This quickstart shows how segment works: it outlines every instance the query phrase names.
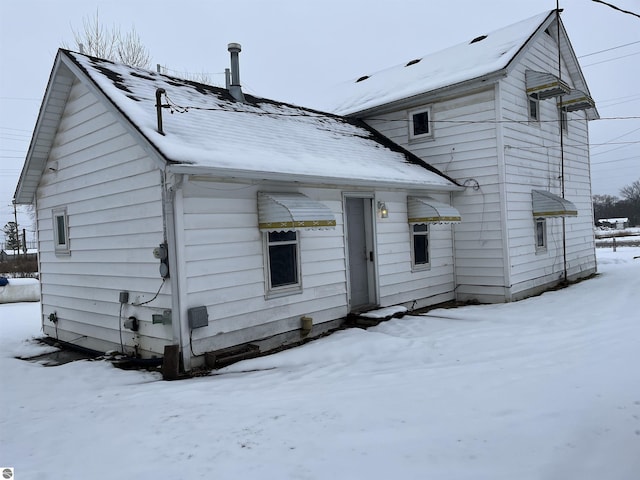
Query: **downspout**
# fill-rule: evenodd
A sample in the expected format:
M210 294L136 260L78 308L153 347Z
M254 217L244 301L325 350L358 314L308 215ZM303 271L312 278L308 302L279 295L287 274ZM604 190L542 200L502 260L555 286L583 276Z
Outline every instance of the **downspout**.
M501 216L501 234L503 241L502 249L503 257L503 271L504 281L503 286L505 294L505 301L510 302L512 298L511 272L509 232L507 223L508 219L508 206L506 186L506 157L504 141L502 107L500 81L495 84L494 94L495 102L496 130L496 147L500 204Z
M182 329L180 274L181 270L178 260L178 251L176 243L176 224L175 205L176 191L180 188L183 179L183 175L175 175L171 187L167 179L166 167L163 176L163 197L164 239L167 245L169 264L169 277L171 288L171 320L173 336L173 344L179 346L181 351L183 362L183 367L185 371L190 370L190 359L188 349L185 353L184 342L184 337Z

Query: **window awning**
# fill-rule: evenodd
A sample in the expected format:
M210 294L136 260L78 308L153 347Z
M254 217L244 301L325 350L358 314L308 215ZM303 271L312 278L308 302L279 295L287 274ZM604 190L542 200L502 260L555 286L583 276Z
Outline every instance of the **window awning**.
M444 203L435 200L429 197L408 197L408 220L409 224L444 223L459 223L461 220L461 214L453 207Z
M581 91L576 89L572 89L570 93L566 95L562 96L562 109L568 112L590 109L595 107L595 103L593 99L587 94Z
M573 203L547 191L539 190L532 190L533 216L537 218L542 217L556 217L577 216L577 209Z
M280 193L258 192L258 206L259 228L264 231L284 231L306 229L333 229L336 225L335 216L328 207L300 193Z
M526 90L527 94L541 100L547 99L570 93L571 89L569 85L554 75L546 72L541 72L530 70L526 70L525 74L526 84Z

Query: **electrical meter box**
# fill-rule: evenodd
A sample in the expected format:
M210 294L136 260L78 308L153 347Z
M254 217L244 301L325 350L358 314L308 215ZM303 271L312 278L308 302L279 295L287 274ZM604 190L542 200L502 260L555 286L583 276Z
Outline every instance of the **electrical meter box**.
M189 308L187 312L188 316L189 328L194 329L208 326L208 316L207 307L203 306Z

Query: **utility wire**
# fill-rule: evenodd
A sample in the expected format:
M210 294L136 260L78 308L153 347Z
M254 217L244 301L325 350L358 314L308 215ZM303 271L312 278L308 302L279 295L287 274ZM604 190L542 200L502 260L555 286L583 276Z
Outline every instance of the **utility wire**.
M636 41L613 47L598 51L579 56L578 57L578 58L582 58L602 53L617 49L636 44L640 43L640 41Z
M640 54L640 52L636 52L629 54L604 60L581 66L584 68L600 64L609 62L615 60L637 55Z
M640 18L640 14L626 10L620 8L612 4L605 2L601 0L591 0L594 2L603 4L623 13L631 15Z

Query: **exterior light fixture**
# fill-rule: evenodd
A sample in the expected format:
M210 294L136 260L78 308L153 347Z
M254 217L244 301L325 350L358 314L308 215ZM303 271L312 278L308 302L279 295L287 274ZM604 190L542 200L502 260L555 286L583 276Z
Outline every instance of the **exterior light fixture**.
M388 210L386 206L385 202L379 201L377 205L378 207L378 211L380 215L381 218L388 218Z

